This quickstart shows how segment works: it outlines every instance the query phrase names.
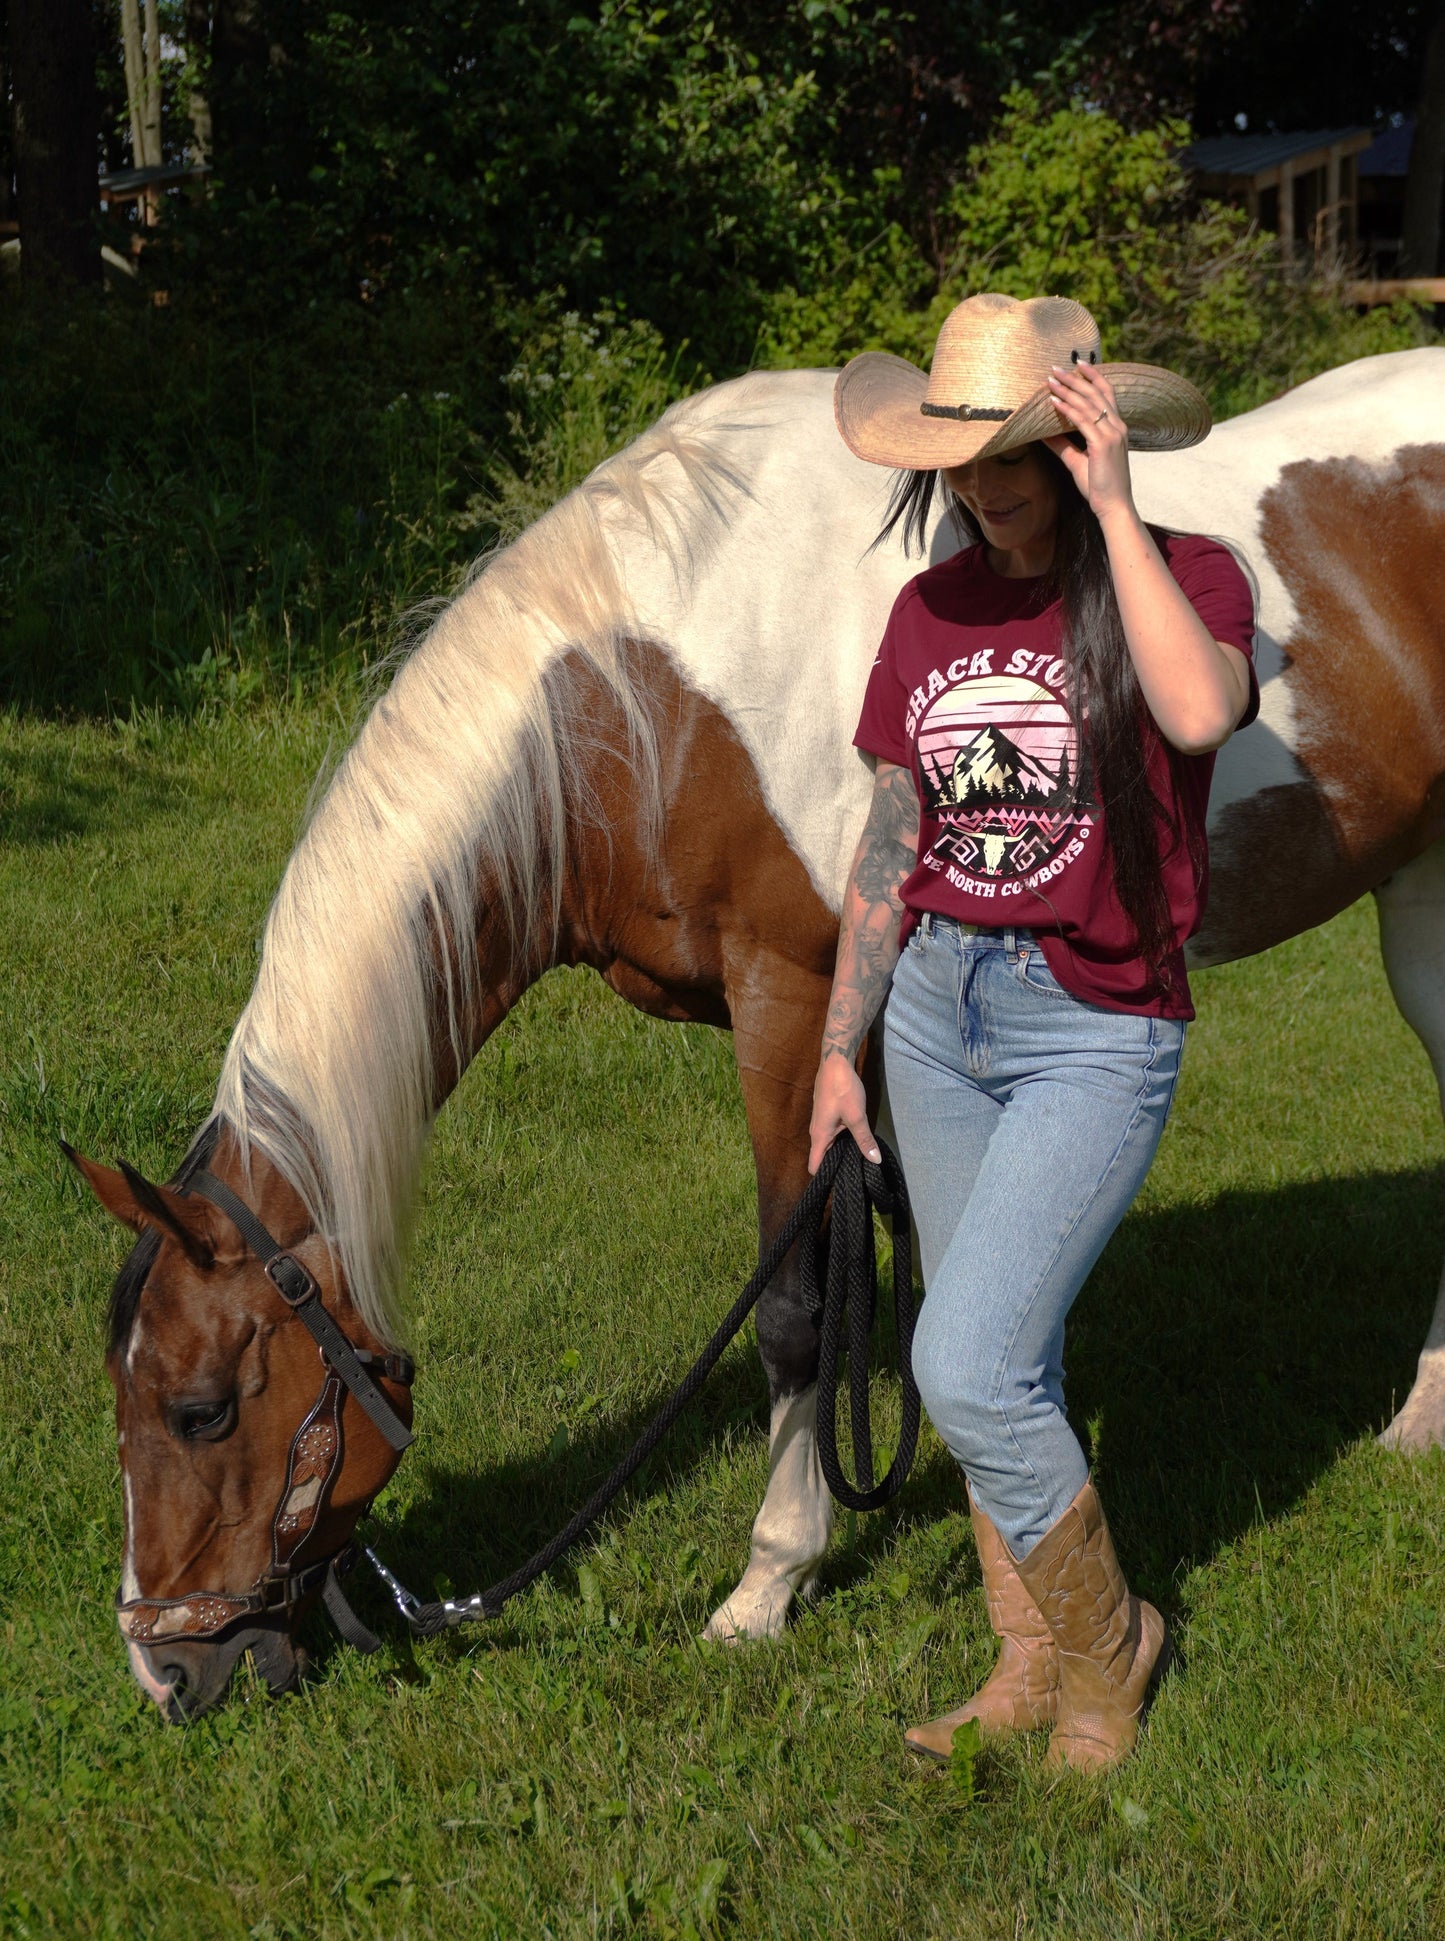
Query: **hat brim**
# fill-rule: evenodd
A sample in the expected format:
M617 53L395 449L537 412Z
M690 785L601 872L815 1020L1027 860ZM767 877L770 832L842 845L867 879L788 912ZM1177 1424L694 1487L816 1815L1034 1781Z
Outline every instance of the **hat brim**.
M963 421L925 416L921 410L929 381L924 373L906 360L888 353L868 352L853 358L837 376L834 393L835 420L841 435L854 453L869 462L903 470L946 469L1043 439L1067 434L1074 428L1058 411L1046 386L1041 386L1004 420ZM1179 450L1202 441L1213 422L1207 401L1191 382L1161 367L1121 362L1094 367L1111 381L1132 449L1148 451Z

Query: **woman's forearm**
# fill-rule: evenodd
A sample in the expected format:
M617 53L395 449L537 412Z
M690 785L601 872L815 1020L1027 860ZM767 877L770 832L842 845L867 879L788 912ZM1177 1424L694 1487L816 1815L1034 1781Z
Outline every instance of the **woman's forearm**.
M911 772L901 766L879 762L868 819L856 850L845 893L835 974L823 1040L823 1056L836 1052L852 1063L883 1000L898 954L902 913L901 886L915 866L920 810Z
M1213 639L1176 580L1132 504L1107 509L1101 517L1123 628L1145 701L1164 738L1185 753L1201 753L1220 746L1234 730L1249 699L1249 685L1246 658L1234 648Z

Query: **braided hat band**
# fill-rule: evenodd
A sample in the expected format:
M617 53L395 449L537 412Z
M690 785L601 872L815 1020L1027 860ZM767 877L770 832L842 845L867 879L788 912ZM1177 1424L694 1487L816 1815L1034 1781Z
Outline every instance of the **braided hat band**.
M1189 381L1159 366L1102 362L1098 326L1085 307L1060 296L1021 300L995 293L980 293L957 305L942 325L928 376L904 358L874 351L854 357L837 377L834 396L836 424L846 443L860 458L897 469L944 469L1073 430L1055 408L1047 383L1052 366L1088 362L1110 379L1134 450L1174 450L1197 443L1207 435L1212 421L1207 401Z

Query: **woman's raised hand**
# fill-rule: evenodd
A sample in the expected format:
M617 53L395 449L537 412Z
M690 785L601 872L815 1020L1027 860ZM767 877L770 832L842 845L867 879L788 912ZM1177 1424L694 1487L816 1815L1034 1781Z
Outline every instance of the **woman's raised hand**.
M1109 513L1134 511L1128 456L1128 430L1118 411L1116 396L1109 381L1098 368L1084 364L1054 367L1048 381L1055 408L1075 426L1086 447L1081 452L1069 436L1052 437L1044 441L1061 458L1081 495L1101 522Z
M810 1127L809 1175L815 1174L838 1132L845 1129L851 1133L865 1158L877 1164L881 1154L868 1120L864 1086L852 1062L840 1052L828 1052L822 1058L815 1083L813 1109Z

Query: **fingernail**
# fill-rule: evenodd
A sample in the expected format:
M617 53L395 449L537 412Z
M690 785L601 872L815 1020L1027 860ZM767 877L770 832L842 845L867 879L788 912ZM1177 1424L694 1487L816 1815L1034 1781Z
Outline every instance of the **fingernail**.
M868 1156L871 1162L876 1163L881 1163L881 1152L877 1149L870 1149Z

